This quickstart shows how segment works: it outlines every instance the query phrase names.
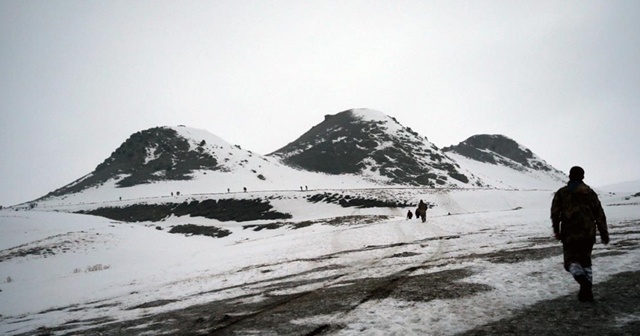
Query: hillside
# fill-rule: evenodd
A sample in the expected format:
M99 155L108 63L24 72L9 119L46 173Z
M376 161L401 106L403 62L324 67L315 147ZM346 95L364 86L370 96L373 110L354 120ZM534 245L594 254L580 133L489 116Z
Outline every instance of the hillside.
M268 155L280 159L285 164L307 170L332 174L357 174L369 179L385 184L406 185L434 187L441 186L482 186L482 182L470 172L462 168L425 137L398 123L395 119L375 110L363 109L353 109L325 116L325 120L305 133L296 140Z
M456 145L443 148L444 152L462 166L474 172L489 186L507 188L556 188L566 182L568 178L563 172L548 164L529 149L504 135L494 135L483 134L475 135Z
M127 187L160 181L179 180L191 180L194 170L206 169L214 171L224 169L210 149L224 146L221 142L207 143L205 139L196 144L181 136L177 129L166 127L156 127L133 134L91 173L68 185L54 191L46 196L58 196L71 193L76 193L92 187L98 187L109 181L114 181L116 187Z
M183 195L292 190L395 187L464 188L490 187L495 188L554 189L566 181L566 176L517 142L502 135L476 135L457 145L440 149L426 138L381 112L368 109L354 109L326 116L324 120L294 141L269 155L261 155L231 144L205 130L182 126L174 127L157 127L135 133L127 139L91 173L38 199L38 203L51 205L140 200Z
M81 178L48 194L36 201L41 205L92 203L139 200L182 195L250 192L272 190L300 190L300 188L362 188L379 186L354 175L331 176L326 174L305 171L287 166L273 158L263 156L229 143L205 130L181 126L176 127L158 127L135 133L129 138L92 172Z

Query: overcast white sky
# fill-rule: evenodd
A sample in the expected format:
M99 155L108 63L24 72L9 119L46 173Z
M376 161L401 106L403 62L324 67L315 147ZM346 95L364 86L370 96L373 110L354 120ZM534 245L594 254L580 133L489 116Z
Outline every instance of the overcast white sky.
M475 134L503 134L509 136L564 172L577 163L586 169L586 182L594 186L640 178L640 14L640 1L345 1L186 1L0 1L0 12L0 205L9 205L35 199L92 171L134 132L157 126L182 124L207 130L230 142L264 155L286 145L323 120L324 115L362 106L382 111L425 136L440 148L458 143Z

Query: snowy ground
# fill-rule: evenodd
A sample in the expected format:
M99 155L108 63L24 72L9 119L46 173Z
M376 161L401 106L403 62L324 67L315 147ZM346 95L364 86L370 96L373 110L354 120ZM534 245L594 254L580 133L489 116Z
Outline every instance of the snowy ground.
M118 325L119 334L149 334L185 332L185 325L158 317L180 311L184 320L192 307L209 307L212 311L192 319L203 322L199 327L189 327L188 332L211 332L247 334L309 334L306 330L339 335L451 335L509 317L538 302L576 293L577 286L562 268L560 244L552 239L549 218L551 190L470 190L374 189L356 191L367 195L384 194L417 203L420 198L436 206L428 212L428 223L405 219L406 209L377 208L361 209L305 201L306 192L273 192L275 210L293 214L290 225L257 231L243 226L274 223L270 221L234 223L196 218L173 217L159 223L123 223L97 217L49 211L0 210L0 333L11 335L48 331L53 334L78 333L105 325ZM595 245L594 283L598 284L621 272L640 271L640 199L630 194L601 194L611 231L611 245ZM187 223L218 226L233 233L223 238L169 234L169 226ZM620 323L639 323L640 312L637 308ZM316 309L300 306L314 300ZM307 225L297 228L293 224L307 221ZM274 314L289 306L287 314Z

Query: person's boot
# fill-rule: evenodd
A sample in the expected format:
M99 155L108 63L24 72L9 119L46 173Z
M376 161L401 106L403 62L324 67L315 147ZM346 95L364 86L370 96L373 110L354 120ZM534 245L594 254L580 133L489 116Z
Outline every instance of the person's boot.
M592 289L592 283L590 282L586 274L580 274L575 277L576 281L580 284L580 289L578 295L578 300L584 302L593 302L594 300Z

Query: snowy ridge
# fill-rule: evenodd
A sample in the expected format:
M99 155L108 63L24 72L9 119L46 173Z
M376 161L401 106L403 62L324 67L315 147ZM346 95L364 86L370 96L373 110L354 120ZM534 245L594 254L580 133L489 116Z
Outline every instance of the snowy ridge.
M269 155L277 158L287 165L311 171L317 171L335 175L342 174L355 174L380 184L424 186L430 187L441 186L483 186L482 181L478 180L472 173L462 168L449 158L425 137L398 123L395 119L375 110L367 109L354 109L326 116L324 121L317 125L293 142Z
M500 165L477 161L456 153L448 153L447 155L457 162L463 167L466 167L469 171L473 171L477 177L485 183L487 187L496 188L519 189L536 189L555 190L559 188L567 182L567 178L560 175L554 174L544 171L535 170L521 166L510 166Z
M260 155L232 144L205 130L183 126L171 127L159 127L135 133L91 173L51 193L38 201L59 204L102 202L125 199L164 197L173 194L207 194L270 190L297 190L321 185L328 188L373 188L382 186L449 187L554 188L567 177L525 147L502 135L484 135L474 136L456 146L440 149L423 136L400 124L393 118L379 111L368 109L355 109L325 116L325 120L286 146L266 156Z
M554 187L567 181L567 175L547 163L529 149L523 146L507 136L501 135L490 135L484 134L473 136L457 145L443 148L445 152L457 162L477 174L488 186L499 187L512 187L517 188L530 187L537 184L539 188Z
M117 183L132 175L119 172L98 183L74 192L67 192L59 195L51 194L37 201L38 206L43 208L79 204L98 204L109 202L127 204L132 201L145 202L152 200L156 202L166 202L175 201L176 195L227 194L233 197L238 193L244 193L245 187L248 192L259 192L271 190L300 190L301 187L314 188L321 186L327 188L367 188L380 186L378 184L367 181L358 176L329 176L325 174L306 171L289 167L272 158L260 155L231 144L205 130L179 126L164 128L177 133L177 139L189 144L187 151L173 151L171 155L197 155L215 159L216 165L208 167L192 166L197 169L187 169L179 179L169 179L163 178L153 181L122 187ZM146 155L148 147L144 147L144 166L152 166L154 161ZM69 190L88 177L84 178L62 188L63 191ZM165 174L165 169L156 170L151 174ZM171 162L176 165L176 159L172 158Z

